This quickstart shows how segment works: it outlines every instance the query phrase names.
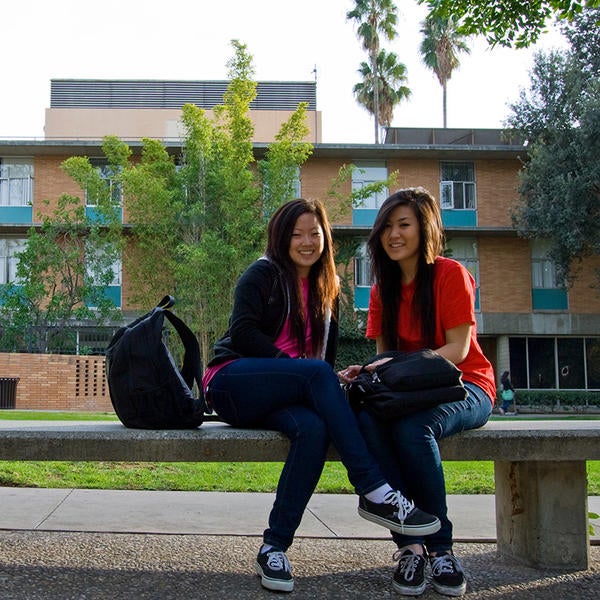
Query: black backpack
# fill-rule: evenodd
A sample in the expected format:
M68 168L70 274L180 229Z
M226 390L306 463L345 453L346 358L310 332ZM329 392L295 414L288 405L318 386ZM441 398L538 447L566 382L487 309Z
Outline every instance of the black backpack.
M206 406L201 385L202 364L199 345L196 336L182 321L168 310L175 302L173 297L166 295L155 308L115 333L106 350L106 371L111 402L118 417L126 427L144 429L185 429L196 428L203 423ZM181 338L185 351L182 369L178 369L171 354L162 339L164 317L169 320ZM199 391L199 398L195 397L192 391L195 381Z

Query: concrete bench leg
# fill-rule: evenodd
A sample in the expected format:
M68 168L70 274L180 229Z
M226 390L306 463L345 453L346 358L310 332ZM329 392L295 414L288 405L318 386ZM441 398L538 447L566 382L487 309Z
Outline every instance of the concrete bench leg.
M521 462L495 461L495 470L497 547L499 555L515 559L524 564L540 568L562 568L570 570L588 569L590 564L586 465L585 461L533 461Z

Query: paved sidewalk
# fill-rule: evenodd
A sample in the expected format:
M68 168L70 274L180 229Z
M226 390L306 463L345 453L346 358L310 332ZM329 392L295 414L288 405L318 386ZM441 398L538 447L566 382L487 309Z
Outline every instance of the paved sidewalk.
M0 599L5 600L120 600L271 599L283 596L262 589L252 567L274 495L209 492L156 492L56 489L0 488ZM387 531L360 518L356 513L357 499L352 495L314 494L295 541L288 553L297 585L291 599L371 599L401 598L391 587L394 548ZM482 496L449 496L449 510L455 525L455 552L461 559L468 578L469 600L526 600L597 599L600 586L600 545L591 546L592 568L581 572L541 571L503 561L496 556L494 497ZM600 513L600 497L591 497L590 510ZM422 600L441 599L429 586Z
M50 531L137 533L207 534L261 536L275 495L267 493L196 492L10 488L0 488L0 529ZM298 531L297 537L389 539L387 530L357 516L357 497L353 495L314 494ZM485 541L495 540L494 496L450 496L449 502L457 539Z
M123 533L225 535L261 536L275 495L263 493L148 491L64 489L14 488L0 487L0 529L16 530ZM311 499L296 537L322 538L390 539L386 530L357 516L357 497L353 495L315 494ZM454 525L454 537L456 541L475 542L495 542L495 507L493 495L450 495L448 499L449 513ZM600 496L589 497L589 511L600 515ZM591 522L597 527L593 542L600 543L600 519Z

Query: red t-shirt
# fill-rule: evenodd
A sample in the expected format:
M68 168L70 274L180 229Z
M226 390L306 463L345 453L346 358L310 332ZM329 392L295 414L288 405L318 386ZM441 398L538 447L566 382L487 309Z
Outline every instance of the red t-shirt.
M435 327L434 350L446 344L445 331L467 323L472 325L469 351L464 361L458 365L463 374L463 381L475 384L482 388L493 402L496 394L496 388L493 367L482 351L477 340L474 309L475 291L475 282L468 270L457 261L443 257L437 257L435 267L433 288L435 305ZM414 351L423 349L420 323L413 318L411 309L415 288L414 280L408 285L402 286L401 301L398 322L399 351ZM374 339L382 334L382 304L375 284L371 289L366 336Z

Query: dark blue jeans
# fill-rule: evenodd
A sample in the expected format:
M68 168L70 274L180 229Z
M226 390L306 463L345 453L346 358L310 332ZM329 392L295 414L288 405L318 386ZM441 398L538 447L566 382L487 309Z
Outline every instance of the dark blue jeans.
M444 474L437 441L461 431L481 427L487 422L492 409L492 402L482 389L475 385L464 382L469 397L462 401L447 403L391 422L378 420L366 411L362 411L358 416L360 428L370 450L379 463L383 473L393 488L399 489L421 509L438 517L441 522L441 530L426 537L412 537L392 532L392 537L399 548L411 544L424 544L430 552L440 552L452 549L452 524L448 518Z
M386 483L379 467L369 452L359 430L357 421L347 402L336 375L330 365L323 360L272 358L242 358L222 368L210 382L209 397L213 407L222 419L234 426L266 428L283 432L292 442L279 480L275 500L263 538L264 542L285 551L290 546L305 509L321 475L330 441L334 444L347 471L349 479L358 494L363 495Z

